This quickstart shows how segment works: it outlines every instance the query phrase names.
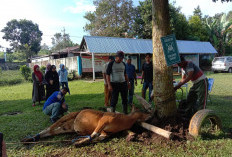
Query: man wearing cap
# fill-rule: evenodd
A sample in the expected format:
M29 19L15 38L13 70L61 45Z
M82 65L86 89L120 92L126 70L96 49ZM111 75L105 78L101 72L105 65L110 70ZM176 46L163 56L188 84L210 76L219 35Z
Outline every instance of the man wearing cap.
M115 61L110 62L107 68L106 74L108 86L109 91L112 91L111 107L111 111L114 112L115 112L117 101L118 103L118 98L120 92L121 94L123 109L123 113L126 114L127 114L127 103L128 87L130 90L130 85L126 72L126 67L124 61L123 63L124 54L122 51L118 51L116 54L116 56Z
M149 102L152 102L151 95L153 88L153 83L152 85L153 79L153 65L151 61L151 54L149 53L148 52L145 56L145 61L146 61L142 66L142 77L141 84L143 84L142 92L142 96L145 100L146 95L146 91L148 87L149 89Z
M134 83L137 87L137 81L135 67L132 63L131 65L131 56L128 56L127 59L126 67L126 71L130 84L131 88L129 90L128 99L128 103L131 107L133 101L134 89Z
M208 87L208 80L201 69L192 62L190 61L186 61L184 57L182 56L180 56L181 60L181 62L177 64L182 68L182 78L180 82L174 87L174 90L176 90L180 88L183 85L191 80L193 84L194 85L190 88L189 92L185 106L182 106L186 109L185 111L191 116L196 112L201 109L205 109L207 101ZM198 99L199 103L197 105L197 101Z
M113 61L114 61L114 57L113 56L109 56L108 61L108 62L104 64L102 72L103 73L104 85L104 90L105 100L105 104L103 105L107 106L105 107L110 106L109 102L111 99L111 95L112 95L110 91L108 90L108 86L106 76L106 71L109 63Z

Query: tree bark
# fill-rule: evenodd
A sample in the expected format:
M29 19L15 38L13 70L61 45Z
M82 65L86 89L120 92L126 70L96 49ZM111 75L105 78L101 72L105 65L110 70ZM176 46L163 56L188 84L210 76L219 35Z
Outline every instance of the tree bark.
M152 31L153 53L153 77L154 97L155 109L159 118L169 117L175 115L177 110L176 106L176 102L175 95L173 87L173 74L172 67L167 67L161 42L161 37L171 34L170 24L169 13L169 5L168 0L152 0Z

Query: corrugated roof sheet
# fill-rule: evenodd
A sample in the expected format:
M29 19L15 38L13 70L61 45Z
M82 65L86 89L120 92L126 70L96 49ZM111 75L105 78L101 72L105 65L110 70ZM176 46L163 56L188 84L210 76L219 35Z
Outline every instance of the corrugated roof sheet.
M151 53L153 52L152 47L152 40L150 39L141 39L123 38L113 37L93 36L84 36L83 40L84 39L88 48L89 53L115 53L120 50L126 53ZM206 42L192 41L177 40L177 42L178 48L180 53L188 54L197 53L217 53L217 52L210 42Z

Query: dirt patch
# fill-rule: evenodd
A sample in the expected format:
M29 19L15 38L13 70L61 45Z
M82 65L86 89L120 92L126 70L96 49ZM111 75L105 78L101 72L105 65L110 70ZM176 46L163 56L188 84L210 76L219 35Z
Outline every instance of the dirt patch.
M15 112L10 112L0 115L3 116L13 116L18 115L23 113L19 111L13 111Z
M168 131L172 132L173 134L174 135L172 139L167 139L157 134L147 130L138 125L134 125L131 130L136 133L136 137L131 140L132 141L139 141L144 143L144 145L148 145L152 143L159 143L164 145L165 146L168 144L173 143L174 141L175 145L180 145L184 144L188 141L191 141L195 139L188 133L189 120L176 116L177 117L166 118L168 119L163 119L158 121L153 119L154 120L148 123Z

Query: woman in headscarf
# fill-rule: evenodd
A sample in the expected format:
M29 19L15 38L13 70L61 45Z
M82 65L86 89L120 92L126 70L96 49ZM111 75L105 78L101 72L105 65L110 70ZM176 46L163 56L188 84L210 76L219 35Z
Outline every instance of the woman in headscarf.
M46 67L45 74L51 69L51 64L49 62Z
M33 84L32 99L33 103L32 106L35 106L35 103L38 101L40 105L40 100L41 102L44 98L45 94L44 86L42 82L43 82L44 77L38 65L35 65L33 70L35 71L32 74Z
M60 68L58 72L59 77L59 81L62 87L62 88L67 87L68 88L68 92L70 95L70 91L68 85L68 73L67 68L66 70L64 64L60 64Z
M56 66L54 65L52 65L49 71L45 74L45 78L47 83L46 88L46 99L48 99L50 95L52 95L53 92L58 91L60 90L59 85L59 78L58 74L56 70Z

